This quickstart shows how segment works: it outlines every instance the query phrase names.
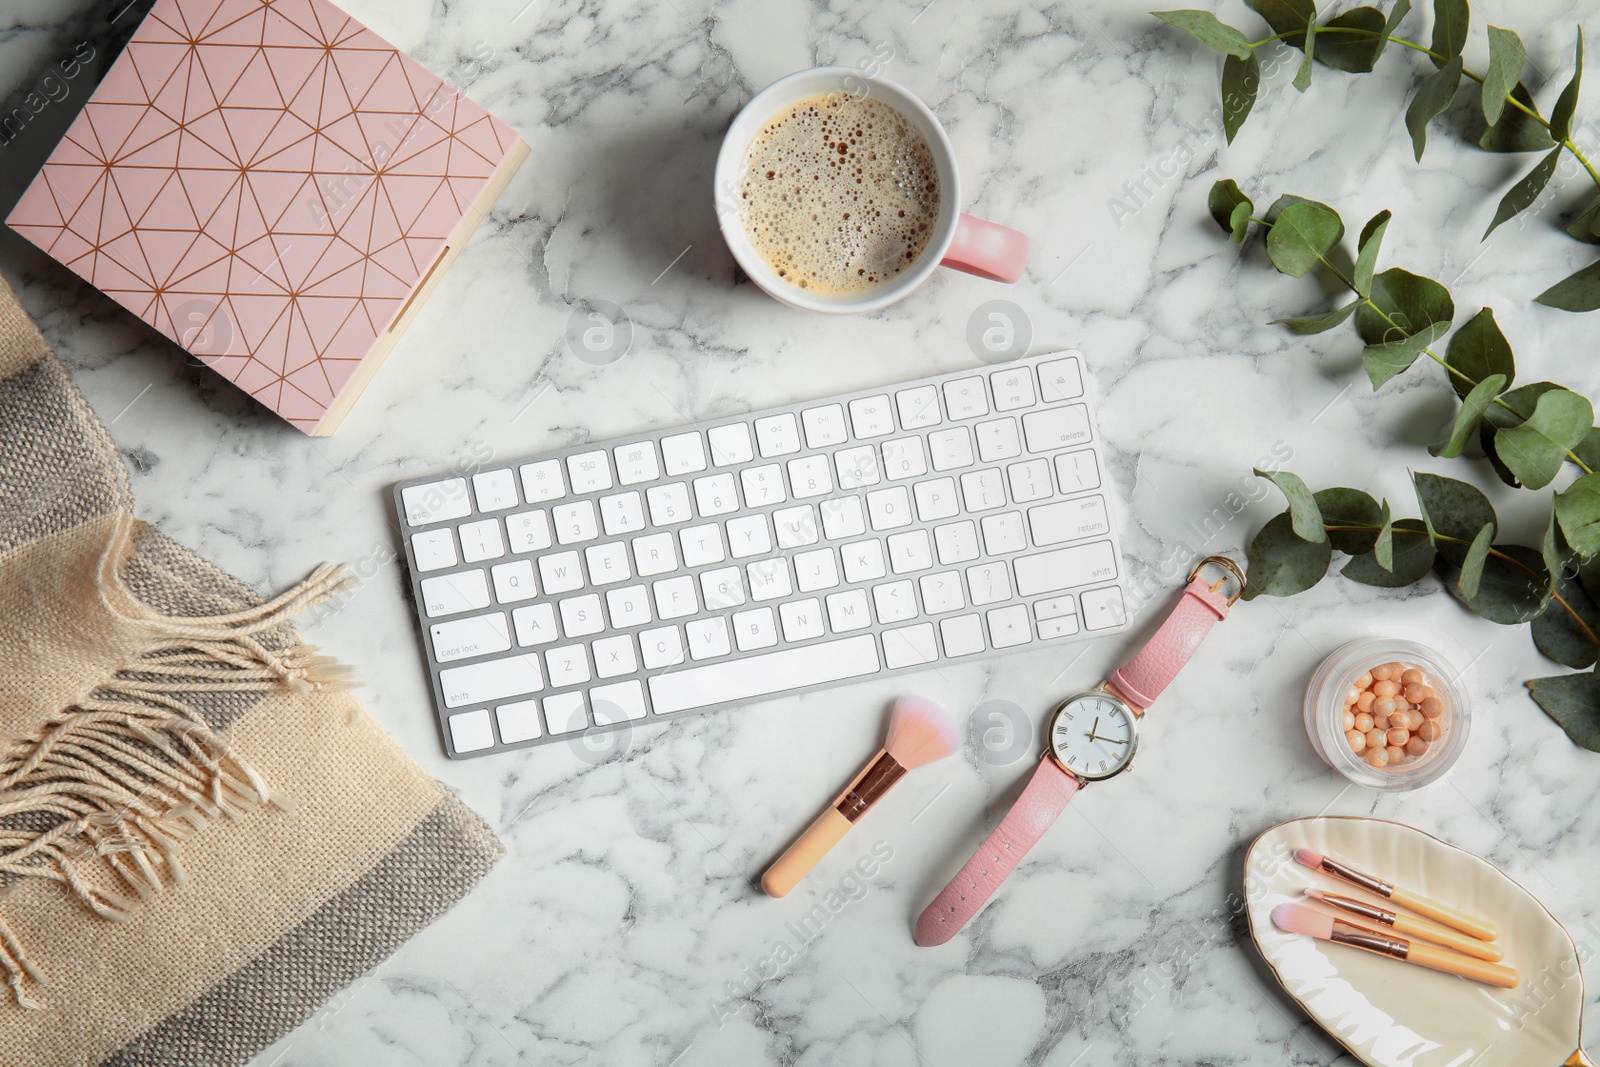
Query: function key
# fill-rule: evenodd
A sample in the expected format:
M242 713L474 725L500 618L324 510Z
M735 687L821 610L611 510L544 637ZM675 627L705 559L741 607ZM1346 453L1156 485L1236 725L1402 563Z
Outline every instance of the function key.
M525 498L530 504L563 497L566 493L565 485L559 461L553 459L540 461L524 465L519 469Z
M618 482L625 486L658 479L661 475L654 445L650 440L616 447L614 451Z
M808 446L812 448L822 448L845 443L847 439L843 408L839 403L802 410L802 417Z
M456 477L401 489L407 524L414 526L420 526L444 520L465 517L471 513L471 506L467 494L465 478Z
M507 469L474 474L472 479L479 512L489 512L508 509L516 506L519 502L516 492L513 472Z
M856 437L862 439L888 435L894 432L895 428L891 411L890 399L886 393L873 396L851 400L849 406L851 421Z
M938 389L932 385L918 387L901 390L896 393L896 401L902 427L906 429L920 428L937 425L942 421L938 398Z
M951 419L963 419L989 414L988 402L983 380L979 375L946 382L943 387L947 410Z
M607 454L603 449L589 452L576 454L568 457L567 464L573 492L580 494L610 489L613 484L611 471Z
M994 395L994 403L997 411L1004 412L1034 405L1036 400L1031 371L1025 366L1002 369L992 373L990 379Z
M784 413L755 420L755 429L758 446L763 457L771 457L788 454L799 451L801 447L798 423L793 413Z
M1042 400L1047 403L1077 398L1083 395L1081 367L1075 356L1041 363L1038 367Z
M727 466L748 462L754 458L749 426L740 422L710 429L708 433L713 463L717 466Z
M666 474L671 477L706 470L707 463L703 440L698 432L689 432L662 438L660 443Z

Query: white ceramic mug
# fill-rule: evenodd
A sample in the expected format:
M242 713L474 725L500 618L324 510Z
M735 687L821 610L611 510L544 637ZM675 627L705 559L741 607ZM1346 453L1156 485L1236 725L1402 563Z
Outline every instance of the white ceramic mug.
M848 67L820 67L785 76L760 92L745 105L726 133L717 161L715 176L716 206L722 235L745 273L772 297L794 307L827 313L857 313L878 310L904 297L928 279L942 265L994 280L1015 282L1026 269L1029 239L1019 231L961 213L959 180L951 143L936 118L920 100L898 84ZM779 277L751 243L743 225L740 196L750 142L765 123L792 104L808 97L832 93L869 95L894 108L914 126L928 144L939 177L940 203L933 233L923 253L912 266L869 290L846 294L823 294L799 288Z

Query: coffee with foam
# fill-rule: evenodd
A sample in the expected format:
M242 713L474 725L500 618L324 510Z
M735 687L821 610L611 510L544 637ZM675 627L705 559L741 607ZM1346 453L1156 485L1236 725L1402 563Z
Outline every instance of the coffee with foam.
M752 245L777 275L797 287L821 294L856 294L878 286L915 264L929 244L938 216L940 200L938 171L926 139L902 113L878 99L831 92L799 100L768 120L749 146L741 192L741 222Z

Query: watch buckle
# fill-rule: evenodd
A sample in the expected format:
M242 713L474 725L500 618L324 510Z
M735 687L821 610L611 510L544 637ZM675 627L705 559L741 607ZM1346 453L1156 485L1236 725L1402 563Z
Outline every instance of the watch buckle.
M1245 576L1238 564L1229 557L1220 555L1205 556L1198 562L1188 575L1187 582L1193 582L1208 564L1222 568L1228 573L1209 586L1213 592L1219 589L1231 576L1237 584L1237 591L1226 601L1230 607L1238 601L1242 595L1246 582Z

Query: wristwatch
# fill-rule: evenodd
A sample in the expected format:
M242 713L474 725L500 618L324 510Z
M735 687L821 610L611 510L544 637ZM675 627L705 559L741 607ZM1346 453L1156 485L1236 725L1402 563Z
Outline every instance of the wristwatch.
M1225 617L1244 589L1244 576L1235 561L1223 556L1208 556L1190 574L1181 599L1151 639L1132 659L1097 688L1067 697L1050 716L1043 758L1015 805L977 851L919 916L915 928L916 943L930 947L947 942L980 910L1004 879L1056 820L1077 790L1087 783L1108 779L1128 769L1137 750L1141 716L1185 665L1213 626ZM1228 572L1212 585L1200 574L1210 564ZM1231 598L1219 591L1230 575L1238 587Z

